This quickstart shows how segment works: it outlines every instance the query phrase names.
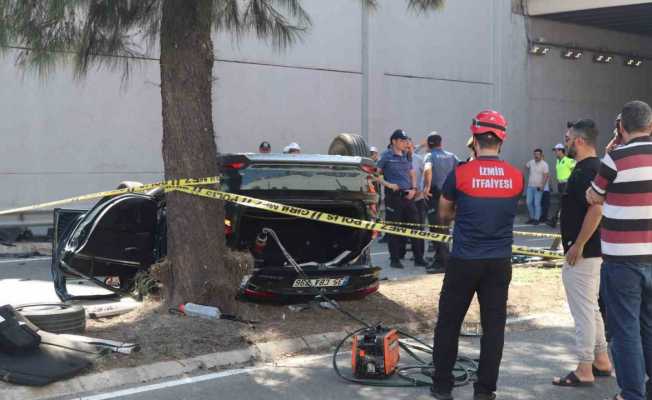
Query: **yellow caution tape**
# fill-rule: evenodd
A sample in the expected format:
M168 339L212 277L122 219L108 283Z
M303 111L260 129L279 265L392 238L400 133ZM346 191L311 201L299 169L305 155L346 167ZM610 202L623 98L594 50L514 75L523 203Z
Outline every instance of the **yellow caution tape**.
M534 232L518 231L513 231L514 235L524 237L542 238L561 239L561 235L559 234L543 233Z
M559 234L541 233L535 232L517 231L513 231L514 235L523 237L544 238L561 239L561 235Z
M558 234L544 233L535 232L519 231L515 231L512 233L516 236L542 238L560 239L562 235ZM386 224L393 225L410 226L428 228L438 229L442 230L451 228L447 226L414 223L410 223L391 221L384 221Z
M111 197L127 193L142 192L161 187L193 186L219 183L219 177L208 177L196 179L177 179L148 184L132 188L118 189L77 196L55 201L17 208L0 211L0 215L7 215L62 205L70 203L97 199L105 197Z
M321 212L231 193L197 187L199 186L219 183L219 176L195 179L177 179L143 185L138 187L112 190L77 196L65 199L23 207L0 211L0 215L6 215L61 205L73 202L85 201L128 193L143 192L162 186L167 192L177 191L193 195L225 201L286 215L360 229L371 230L407 237L449 243L453 238L448 235L404 227L394 223L380 221L376 222L368 221ZM563 255L552 251L521 246L511 246L514 253L554 259L564 259Z
M287 205L242 195L197 187L181 186L166 187L166 192L177 191L198 196L225 201L272 212L307 219L340 225L360 229L373 230L406 237L442 242L450 242L452 239L450 235L436 233L379 222L367 221ZM542 249L537 249L521 246L511 246L514 253L562 260L564 256L558 253Z

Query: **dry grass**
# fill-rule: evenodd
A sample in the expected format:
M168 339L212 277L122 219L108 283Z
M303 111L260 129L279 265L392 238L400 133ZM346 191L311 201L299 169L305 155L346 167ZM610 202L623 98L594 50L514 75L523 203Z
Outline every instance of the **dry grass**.
M244 304L247 314L260 322L255 327L228 321L210 321L171 314L157 302L149 300L139 309L123 316L107 319L89 321L86 334L95 337L136 342L141 345L142 351L131 356L113 355L98 362L98 368L105 369L145 364L157 361L179 359L197 355L245 347L252 343L296 337L310 334L344 330L359 327L357 323L337 311L315 308L299 312L290 311L287 306L254 304ZM382 322L389 324L422 321L433 322L436 317L438 301L443 275L422 275L414 278L396 281L382 281L379 292L359 301L344 301L340 303L342 307L371 323ZM508 316L512 317L543 313L559 312L565 301L559 269L515 268L508 303ZM467 316L467 321L478 321L479 311L475 299Z

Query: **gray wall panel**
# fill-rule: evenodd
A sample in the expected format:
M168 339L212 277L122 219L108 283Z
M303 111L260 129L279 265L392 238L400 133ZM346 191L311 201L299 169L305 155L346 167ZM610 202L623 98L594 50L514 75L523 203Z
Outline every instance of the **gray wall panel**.
M312 19L312 26L308 34L301 40L288 49L284 50L276 50L267 42L257 40L253 34L243 38L239 43L232 40L232 36L227 33L220 33L215 40L217 58L298 66L306 66L346 70L359 72L361 61L361 0L304 0L302 4Z
M70 71L63 69L43 81L31 74L24 74L14 66L12 55L0 60L0 113L0 128L3 138L0 154L0 183L5 189L0 197L0 208L56 199L57 197L83 193L91 188L95 190L113 188L122 180L158 179L162 170L160 92L158 87L148 82L158 82L158 64L147 63L137 70L128 86L121 88L121 74L104 71L92 71L84 81L74 82Z
M475 84L389 76L384 76L384 110L379 119L379 125L387 128L373 132L371 142L378 146L385 146L392 131L396 128L403 128L415 141L420 142L429 132L436 130L445 137L445 146L460 155L466 155L465 144L470 136L469 129L471 118L480 110L490 103L492 85Z
M493 1L447 1L444 10L416 16L414 11L406 11L406 1L386 0L381 1L376 15L372 15L376 45L375 49L386 72L451 79L490 82L493 52L492 33L493 25L492 16L493 12L492 7Z
M590 54L575 64L561 59L558 48L545 57L528 57L526 31L534 39L652 55L652 43L647 38L536 19L525 20L512 12L512 0L449 0L441 12L419 16L407 11L403 0L380 0L379 7L368 16L368 29L364 30L362 7L357 0L305 0L305 5L315 24L300 43L281 53L249 37L233 46L227 34L216 35L216 57L238 62L217 62L215 68L214 116L218 146L224 151L255 151L260 140L268 139L277 151L292 141L298 141L306 152L325 152L333 136L340 132L362 132L367 125L371 144L384 146L391 131L401 126L417 139L433 129L445 134L446 146L463 155L470 120L478 110L490 107L502 112L509 120L509 140L503 148L503 157L519 166L530 158L533 147L546 148L548 160L553 156L548 149L561 140L566 120L589 116L596 119L604 133L610 131L613 117L625 101L635 98L651 101L652 64L638 69L625 68L619 58L612 66L593 64ZM63 69L51 75L47 83L28 75L23 79L11 56L0 60L0 130L3 134L3 145L0 149L0 183L9 188L0 195L0 208L45 200L112 187L123 179L154 181L161 175L161 120L158 64L150 61L134 72L128 86L120 88L120 72L94 71L81 83L72 81L70 71ZM368 71L363 68L363 50L368 58Z
M217 63L216 68L217 81L214 88L214 121L216 128L218 145L224 152L255 151L262 140L270 140L274 152L281 152L283 147L292 142L298 142L305 153L326 153L333 137L342 132L359 132L361 123L360 106L361 76L357 74L226 63Z

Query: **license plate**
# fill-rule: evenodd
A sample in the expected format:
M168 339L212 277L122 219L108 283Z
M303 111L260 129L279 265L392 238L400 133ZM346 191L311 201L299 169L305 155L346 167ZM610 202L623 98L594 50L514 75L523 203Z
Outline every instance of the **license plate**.
M343 277L341 278L328 278L306 279L296 279L293 284L293 287L298 288L321 287L340 287L345 285L349 277Z

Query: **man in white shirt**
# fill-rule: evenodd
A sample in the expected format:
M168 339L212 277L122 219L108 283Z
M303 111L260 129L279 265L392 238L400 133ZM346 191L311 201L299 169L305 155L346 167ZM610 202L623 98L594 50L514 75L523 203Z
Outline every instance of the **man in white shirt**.
M424 196L423 176L424 172L424 157L417 153L416 148L411 138L410 137L408 148L408 157L411 157L413 168L416 174L417 181L417 193L414 198L417 211L417 219L419 224L425 224L426 212L427 205ZM428 266L424 259L425 241L422 239L415 241L416 248L412 249L414 257L414 265L425 267Z
M534 159L530 160L525 166L529 176L526 194L527 204L529 215L529 220L525 223L535 225L539 224L542 212L542 200L543 192L549 178L549 166L543 159L543 151L538 148L534 150Z

